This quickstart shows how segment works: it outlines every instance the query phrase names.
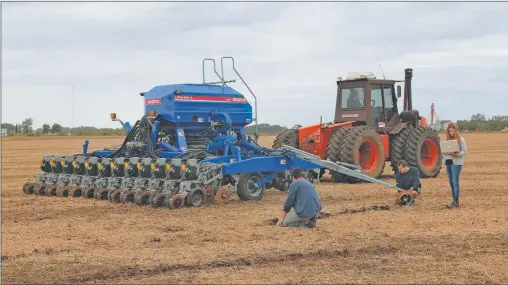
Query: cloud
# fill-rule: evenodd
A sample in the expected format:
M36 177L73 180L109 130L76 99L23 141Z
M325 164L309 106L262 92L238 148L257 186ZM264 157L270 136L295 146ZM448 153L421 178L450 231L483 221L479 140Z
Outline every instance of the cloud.
M162 84L202 82L201 59L207 57L235 56L235 66L258 97L259 121L287 125L316 123L322 115L324 121L333 120L336 97L336 78L352 71L372 71L382 78L378 57L387 78L404 79L404 68L414 68L414 105L424 116L429 113L431 103L435 103L439 115L446 119L462 119L480 111L492 116L506 113L507 97L503 94L508 62L508 20L504 15L508 4L501 3L122 3L2 3L2 122L20 123L25 117L33 117L36 126L56 122L69 127L72 117L75 125L92 125L103 127L119 127L109 120L109 112L117 112L122 119L133 121L141 117L144 105L138 93ZM253 103L248 91L239 81L233 85ZM235 77L228 62L225 69L227 78ZM207 79L214 80L211 66L207 64Z

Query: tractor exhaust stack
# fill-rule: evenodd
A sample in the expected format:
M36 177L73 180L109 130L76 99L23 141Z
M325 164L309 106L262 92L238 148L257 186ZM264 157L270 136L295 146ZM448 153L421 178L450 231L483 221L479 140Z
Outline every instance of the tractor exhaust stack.
M406 69L405 70L405 82L404 101L404 110L412 111L412 90L411 85L412 75L413 69L409 68L408 68Z

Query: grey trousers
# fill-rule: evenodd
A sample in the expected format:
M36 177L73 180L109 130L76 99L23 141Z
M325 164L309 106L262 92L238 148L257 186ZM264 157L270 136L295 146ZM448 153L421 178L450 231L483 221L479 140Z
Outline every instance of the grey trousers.
M307 227L312 228L316 227L317 218L319 214L314 217L308 218L302 218L298 216L294 210L291 210L286 216L284 220L282 221L282 225L285 227Z

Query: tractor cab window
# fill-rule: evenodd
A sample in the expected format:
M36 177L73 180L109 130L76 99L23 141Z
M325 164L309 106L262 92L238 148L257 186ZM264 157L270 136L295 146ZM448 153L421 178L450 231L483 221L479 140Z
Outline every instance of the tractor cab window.
M384 105L385 113L385 117L387 122L391 120L397 113L397 111L395 107L395 98L394 90L393 86L389 85L384 85L383 88L383 93L384 101L385 107Z
M365 97L364 96L364 88L362 87L353 87L349 88L341 88L340 107L338 107L342 109L355 108L364 108Z
M381 85L372 85L371 91L370 114L371 114L370 119L370 123L369 125L374 127L378 127L380 126L379 122L383 123L385 122L384 117L383 98L382 93L382 89Z

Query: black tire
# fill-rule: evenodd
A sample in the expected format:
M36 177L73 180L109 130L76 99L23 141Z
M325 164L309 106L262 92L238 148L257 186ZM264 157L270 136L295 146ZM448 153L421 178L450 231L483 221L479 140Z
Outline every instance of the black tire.
M149 191L143 191L140 193L136 193L134 198L135 202L136 205L141 206L148 205L149 203L149 199L153 192Z
M138 190L134 192L134 196L133 200L135 204L139 206L143 206L143 201L144 200L140 199L144 192L147 192L143 190Z
M83 194L82 197L85 198L90 199L94 197L96 189L92 187L88 187L83 190Z
M241 200L245 201L254 200L261 200L264 192L264 186L255 190L254 194L250 190L251 183L257 183L263 179L262 173L253 172L251 173L241 174L237 186L237 194Z
M151 205L154 209L155 208L163 207L167 196L165 193L161 193L156 195L155 196L152 200L151 203Z
M384 169L385 161L385 152L383 143L380 135L374 131L371 127L365 126L351 127L351 129L344 138L340 148L339 161L350 164L361 166L361 162L358 157L358 153L362 150L360 149L366 140L370 140L372 142L373 146L377 148L377 161L374 161L375 165L369 172L362 168L362 173L374 178L379 178ZM364 181L350 176L346 176L346 182L353 183L363 182Z
M30 195L28 194L34 194L35 185L34 183L26 182L23 187L23 190L24 194Z
M196 189L192 191L186 196L185 202L186 206L200 207L204 202L205 200L205 192L200 189Z
M340 161L340 149L346 135L351 131L352 127L346 126L348 127L343 127L338 129L329 137L326 148L325 152L325 156L327 160L334 162ZM334 182L345 182L347 177L341 174L331 173L333 183ZM320 178L324 173L323 169L320 171Z
M289 129L285 130L278 135L277 136L272 146L273 149L277 149L281 147L282 147L283 144L299 149L299 145L298 130L297 128L291 128L293 129Z
M122 192L123 194L124 189L118 189L116 190L111 194L110 199L111 197L110 202L115 203L119 203L121 202L120 199Z
M120 199L121 203L126 204L130 203L134 203L134 199L135 191L131 190L126 190L128 191L124 191L120 196Z
M442 160L443 156L440 147L440 140L436 131L428 127L416 127L409 137L406 147L405 158L410 167L416 167L420 172L420 178L433 178L438 176L442 166ZM426 152L431 154L428 158L424 157Z
M398 134L391 136L390 141L390 157L391 167L395 174L398 173L397 163L400 161L405 159L405 157L407 142L414 129L411 125L407 125L406 127L401 130Z

